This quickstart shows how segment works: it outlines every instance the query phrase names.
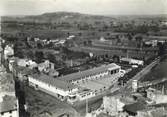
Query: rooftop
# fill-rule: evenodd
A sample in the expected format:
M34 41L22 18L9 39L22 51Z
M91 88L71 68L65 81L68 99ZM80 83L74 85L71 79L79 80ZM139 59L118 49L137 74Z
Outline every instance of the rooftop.
M11 96L5 96L4 95L3 100L4 101L0 102L0 112L8 112L14 110L18 109L17 108L17 99L15 97Z
M36 79L51 85L54 86L58 87L58 88L66 90L66 91L72 89L77 88L77 86L63 81L58 79L56 79L52 77L41 73L42 74L32 74L31 76Z
M0 74L0 92L15 92L15 85L12 74L6 73L2 74Z
M29 68L20 66L14 65L15 69L23 74L32 76L34 78L43 82L50 84L50 85L58 87L62 89L67 90L72 89L78 87L74 85L73 85L58 79L56 79L48 75L46 75L42 73L35 73L35 71L30 69Z
M91 69L86 70L81 72L74 73L60 77L58 78L65 81L68 81L80 79L86 77L84 76L94 75L94 74L102 72L108 70L108 68L117 68L121 67L119 66L114 63L107 65L105 65Z
M150 36L147 38L152 39L164 40L167 40L167 36Z
M120 59L123 61L132 61L130 60L137 61L143 61L141 60L130 58L129 58L124 57Z
M15 64L13 64L14 68L17 72L19 71L21 73L25 75L28 75L33 73L35 72L31 69L27 67L19 66Z

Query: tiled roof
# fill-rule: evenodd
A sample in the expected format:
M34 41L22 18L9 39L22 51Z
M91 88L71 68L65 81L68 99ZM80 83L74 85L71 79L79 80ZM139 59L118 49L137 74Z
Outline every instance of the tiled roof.
M60 77L58 78L65 81L68 81L80 79L85 77L86 76L92 75L105 71L109 69L107 68L117 68L121 67L119 66L114 63L108 65L104 65L96 68L91 69L80 72L74 73Z
M56 87L64 90L67 91L67 90L77 88L77 86L63 81L52 77L44 74L34 74L30 76L34 77L33 78L41 81Z

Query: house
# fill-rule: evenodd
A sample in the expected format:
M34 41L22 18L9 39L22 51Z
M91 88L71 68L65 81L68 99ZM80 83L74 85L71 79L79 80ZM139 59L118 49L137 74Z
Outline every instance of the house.
M155 89L151 88L150 87L147 91L147 98L151 99L151 102L156 104L167 103L167 95L165 95L162 93L160 93L162 92Z
M147 45L151 45L152 47L156 47L158 43L158 40L148 40L150 41L145 41L146 46Z
M55 70L51 69L48 74L50 75L48 76L57 77L59 74L59 72Z
M18 77L20 81L22 81L27 80L28 76L29 75L34 73L35 71L26 67L17 66L13 66L15 67L15 70L13 71L16 77L17 76Z
M36 42L40 40L39 38L34 38L35 43Z
M37 67L37 63L34 61L26 59L17 59L17 65L20 66L24 67L28 67L32 69L36 67Z
M71 36L67 37L67 40L71 40L71 39L75 38L75 35L69 35Z
M106 41L104 37L101 37L100 40L101 41L103 42Z
M6 47L4 49L4 59L8 59L10 57L14 55L13 45L6 45Z
M67 41L65 40L61 40L57 43L62 44L63 44Z
M107 114L107 116L112 116L116 117L114 116L126 117L128 115L124 110L125 105L127 105L131 104L135 102L133 98L128 96L120 96L116 95L118 96L112 96L106 97L108 96L103 97L103 101L101 106L97 111L96 109L96 114L99 115L103 113Z
M32 69L36 68L37 67L37 63L34 61L26 59L20 59L16 57L13 57L9 59L9 70L12 71L13 71L13 64L16 68L16 66L22 68L26 67ZM21 70L22 72L22 69Z
M139 65L143 66L144 65L144 61L130 58L124 58L124 57L120 59L122 63L123 62L127 62L129 64L135 65Z
M18 100L15 95L15 83L13 79L12 74L7 73L3 73L1 74L0 75L0 117L19 117L19 109Z
M42 72L43 71L48 73L50 69L54 70L54 63L53 63L48 60L46 60L42 63L38 64L38 66L37 66L39 71Z
M167 111L162 107L158 108L154 108L148 109L137 111L137 113L136 117L163 117L167 116Z
M109 114L110 116L114 116L118 114L118 112L122 112L123 110L123 108L125 105L119 98L115 97L105 97L107 96L103 97L103 105L104 111L103 109L104 112Z

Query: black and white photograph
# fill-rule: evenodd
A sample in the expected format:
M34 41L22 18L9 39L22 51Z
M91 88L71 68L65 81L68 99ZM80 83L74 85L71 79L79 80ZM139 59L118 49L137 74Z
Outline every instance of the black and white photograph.
M167 117L167 0L0 0L0 117Z

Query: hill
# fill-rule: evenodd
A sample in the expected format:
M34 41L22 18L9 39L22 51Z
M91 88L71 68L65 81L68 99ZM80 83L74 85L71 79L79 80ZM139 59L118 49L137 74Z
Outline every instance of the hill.
M12 21L25 22L29 22L46 23L51 23L68 22L72 23L75 22L85 22L89 23L93 22L97 21L96 22L100 21L109 22L113 20L114 20L114 18L105 16L95 15L91 15L78 13L72 12L56 12L52 13L45 13L40 15L24 16L18 16L14 17L4 16L2 17L2 21Z

